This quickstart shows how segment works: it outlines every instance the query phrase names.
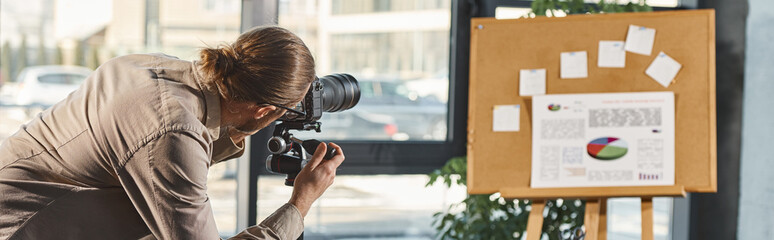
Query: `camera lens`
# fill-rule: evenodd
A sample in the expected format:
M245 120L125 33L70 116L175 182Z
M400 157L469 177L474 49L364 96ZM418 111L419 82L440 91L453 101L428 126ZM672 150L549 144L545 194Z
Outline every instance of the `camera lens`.
M346 110L352 108L359 102L360 96L360 89L357 80L352 76L348 74L332 74L319 78L323 88L322 94L323 110L326 112L336 112Z

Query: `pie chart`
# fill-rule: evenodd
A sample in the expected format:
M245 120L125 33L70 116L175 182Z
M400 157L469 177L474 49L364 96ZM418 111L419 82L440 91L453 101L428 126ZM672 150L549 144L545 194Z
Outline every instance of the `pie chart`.
M623 140L618 138L612 137L601 137L593 140L587 144L587 151L590 156L596 159L601 160L614 160L622 157L627 154L628 148L627 143Z

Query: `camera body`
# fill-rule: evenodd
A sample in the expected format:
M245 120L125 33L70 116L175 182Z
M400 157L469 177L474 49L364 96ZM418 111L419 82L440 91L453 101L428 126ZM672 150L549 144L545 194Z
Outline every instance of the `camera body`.
M356 79L349 74L332 74L314 80L311 84L308 91L301 102L292 109L296 111L287 111L283 116L279 118L272 136L267 143L267 147L272 154L266 159L266 167L268 171L280 174L288 174L284 185L293 186L295 177L311 158L320 142L314 139L304 140L294 138L290 130L304 131L313 130L320 132L321 124L318 120L322 117L323 112L337 112L352 108L360 101L360 89ZM336 154L334 148L329 148L323 159L330 159Z
M311 84L307 93L304 98L295 109L307 113L304 115L300 115L286 114L279 118L278 121L289 122L315 122L321 118L323 113L322 104L323 84L317 77Z
M360 89L356 79L348 74L332 74L320 78L316 78L311 84L307 93L302 101L294 109L304 113L304 115L300 115L292 113L287 113L280 118L279 121L288 122L299 122L312 123L318 121L322 116L323 112L337 112L349 109L353 107L359 102L360 96Z

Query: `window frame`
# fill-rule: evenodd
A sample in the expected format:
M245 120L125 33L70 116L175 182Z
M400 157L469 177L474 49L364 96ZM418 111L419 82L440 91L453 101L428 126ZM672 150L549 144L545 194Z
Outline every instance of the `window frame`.
M447 139L443 141L369 141L345 140L333 141L341 146L346 152L347 160L339 169L338 174L424 174L440 167L449 159L455 156L464 156L466 151L467 88L467 48L460 50L460 45L468 46L467 42L450 41L450 63L449 86L449 101L447 105ZM257 164L262 163L269 154L266 150L264 138L274 130L272 125L253 136L251 162ZM455 39L468 39L470 34L466 31L455 31L455 29L469 29L469 16L464 17L467 26L460 26L454 10L458 4L456 0L452 8L452 22L450 32L451 37ZM271 18L267 14L273 14L272 21L253 21L251 27L261 23L276 23L278 16L278 1L262 1L266 2L273 2L273 8L259 11L266 14L263 19ZM460 51L464 54L464 58L457 57L457 60L452 60ZM260 169L257 174L270 174L264 169ZM246 2L254 2L249 0L243 0L243 7L250 7ZM464 32L465 36L455 36L455 32ZM255 16L243 16L243 19L255 19Z
M449 100L447 104L447 140L441 141L336 141L346 152L347 159L336 174L358 175L381 174L425 174L442 166L452 157L466 155L467 121L469 36L471 9L467 2L454 0L452 4L451 11L449 72ZM273 124L251 137L250 146L249 166L246 170L246 185L240 180L238 191L248 191L246 202L238 202L238 212L245 208L247 213L246 220L241 217L237 222L253 225L257 224L258 176L272 174L265 170L264 162L269 153L265 145L274 129ZM278 21L278 0L242 0L242 31L261 25L276 25Z
M516 7L531 8L532 1L518 0L452 0L451 11L449 67L449 100L447 104L447 140L440 141L334 141L345 150L347 159L336 173L350 175L397 174L425 174L441 167L452 157L466 156L468 104L468 88L470 41L470 22L473 17L494 17L496 7ZM265 145L274 130L273 124L251 137L249 163L240 166L240 173L247 173L248 177L240 178L247 181L240 180L238 191L247 191L246 201L238 201L238 211L246 210L246 220L240 216L238 220L240 230L245 222L247 226L257 224L258 176L272 174L265 170L264 162L269 153ZM279 0L242 0L242 32L254 26L267 25L274 25L278 24ZM672 221L673 227L687 225L684 215L688 214L687 200L680 199L674 201L681 206L680 210L673 211ZM694 8L696 0L682 0L677 8L654 7L655 11ZM672 232L673 235L681 236L685 234Z

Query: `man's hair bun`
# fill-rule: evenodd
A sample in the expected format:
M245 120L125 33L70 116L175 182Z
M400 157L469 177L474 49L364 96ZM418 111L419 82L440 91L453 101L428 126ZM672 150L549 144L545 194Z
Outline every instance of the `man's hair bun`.
M293 104L305 94L308 87L315 77L315 64L311 53L301 39L288 30L278 27L271 26L254 28L242 34L233 44L220 46L216 48L205 48L200 51L201 69L205 77L205 85L217 90L224 99L246 101L251 101L261 104L278 104L288 106Z

